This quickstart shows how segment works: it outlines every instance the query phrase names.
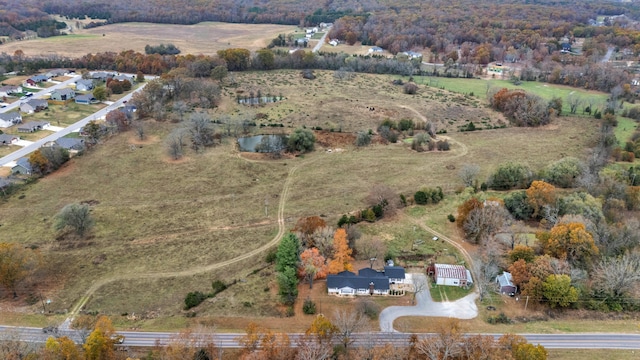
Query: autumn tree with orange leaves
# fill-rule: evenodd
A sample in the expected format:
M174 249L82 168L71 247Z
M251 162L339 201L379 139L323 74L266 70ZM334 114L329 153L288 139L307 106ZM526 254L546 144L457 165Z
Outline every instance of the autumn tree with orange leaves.
M300 258L300 263L299 272L300 276L305 277L309 280L310 289L312 288L314 279L321 279L326 277L326 267L325 260L324 256L322 256L317 248L309 248L301 253Z
M348 245L346 229L341 228L337 229L334 235L334 254L333 258L329 263L329 268L328 272L332 274L336 274L343 271L352 271L353 267L351 263L353 260L352 253L352 249Z
M552 185L543 181L533 181L530 187L526 190L527 200L528 204L532 207L533 211L532 217L535 218L539 217L541 211L544 206L553 205L556 201L556 188Z
M560 223L553 227L546 237L544 233L536 235L543 252L546 254L559 259L566 259L571 265L584 264L590 261L591 257L599 254L599 250L595 244L593 237L586 229L584 224L575 222L569 223Z

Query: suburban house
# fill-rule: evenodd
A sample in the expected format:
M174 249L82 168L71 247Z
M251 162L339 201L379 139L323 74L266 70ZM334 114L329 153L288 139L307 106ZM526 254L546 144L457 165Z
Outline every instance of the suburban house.
M373 47L371 47L368 51L368 53L382 53L384 51L381 47L375 46Z
M13 174L31 175L33 171L33 170L32 166L27 157L21 157L23 158L19 158L16 162L16 165L11 168L12 175Z
M85 94L83 95L79 95L75 97L75 102L79 104L89 104L96 103L99 101L91 94Z
M441 285L465 287L471 285L473 282L470 271L461 265L439 264L431 265L428 270L429 274L434 276L434 279L437 285Z
M339 44L337 40L333 39L334 40L329 41L329 44L333 46L337 46Z
M85 139L77 138L71 138L63 137L54 141L50 141L44 144L44 147L56 147L63 148L67 150L72 153L80 151L85 148Z
M407 51L402 53L407 56L409 59L410 60L420 58L424 57L423 56L422 54L417 52L411 51Z
M0 87L0 97L4 97L13 95L14 94L19 94L23 91L21 86L5 85L7 86L4 86Z
M572 48L570 43L566 42L561 44L562 50L560 51L565 52L571 52Z
M131 83L133 84L135 81L135 77L131 75L119 74L111 77L115 80L122 81L127 80Z
M76 90L79 91L89 91L93 89L94 89L94 84L93 80L87 79L81 79L76 82Z
M18 136L6 134L0 134L0 145L4 145L6 146L10 145L14 143L20 139Z
M497 276L495 281L499 287L499 292L502 294L506 294L510 296L514 296L517 291L517 286L513 284L512 279L512 275L508 272L503 272L502 274Z
M43 75L35 75L25 80L25 84L28 86L35 86L42 82L48 81L49 79L47 76Z
M67 74L67 70L61 69L53 69L55 70L51 70L44 75L48 77L49 78L57 77L59 76L63 76Z
M91 75L91 79L101 80L102 81L106 81L106 79L114 75L112 73L104 72L94 72L89 75Z
M66 101L75 98L75 91L71 89L67 88L62 88L64 89L58 89L51 92L51 96L50 98L51 100L62 101Z
M19 125L18 128L18 132L30 133L45 129L49 126L50 126L50 122L40 121L31 121L24 124Z
M12 112L0 113L0 127L5 128L7 128L20 123L22 122L22 116L19 112L15 111Z
M48 109L48 103L46 100L38 99L31 99L27 101L20 104L20 110L24 113L30 114L36 112L42 111L43 110Z
M369 268L364 268L359 270L357 275L349 271L344 271L334 275L327 275L327 288L329 294L350 296L357 295L389 295L390 286L400 282L405 283L405 272L403 267L385 266L382 272Z

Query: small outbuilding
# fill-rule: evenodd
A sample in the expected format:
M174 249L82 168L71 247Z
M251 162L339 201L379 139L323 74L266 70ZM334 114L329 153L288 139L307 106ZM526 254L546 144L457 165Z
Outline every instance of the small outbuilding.
M434 279L437 285L457 286L462 287L470 286L473 282L471 274L465 267L461 265L441 264L435 264L433 267L433 273Z
M29 158L24 157L17 159L15 167L14 165L11 170L12 174L15 174L30 175L33 173L33 169L31 164L28 159Z
M514 296L517 291L517 286L513 283L512 279L512 275L508 272L503 272L502 274L497 276L495 281L499 287L499 292L504 295L505 294L510 296Z

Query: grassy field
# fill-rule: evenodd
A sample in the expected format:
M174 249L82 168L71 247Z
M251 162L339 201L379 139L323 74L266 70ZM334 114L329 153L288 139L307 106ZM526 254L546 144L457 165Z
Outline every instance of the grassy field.
M472 288L466 289L461 287L453 286L443 286L437 285L432 283L430 286L430 292L432 297L434 301L440 302L445 301L454 301L462 298L472 292Z
M630 360L637 359L638 355L638 350L626 350L604 349L590 350L568 349L547 349L548 351L549 359L560 360L573 360L596 359L603 359Z
M242 73L236 75L241 87L223 89L224 100L213 115L252 120L261 112L261 123L282 123L284 128L256 128L256 132L286 130L301 126L348 131L375 129L384 118L421 120L423 115L448 130L447 135L453 146L451 152L413 153L406 144L373 145L359 150L350 142L319 145L316 152L301 157L267 161L248 160L238 154L232 139L199 155L189 151L183 160L173 161L168 158L164 139L177 124L145 121L147 140L140 142L129 132L104 141L95 150L74 159L57 172L29 186L0 205L0 237L41 249L46 258L42 294L52 300L52 311L70 310L93 284L104 283L92 296L84 309L118 316L124 313L141 315L141 320L118 319L118 325L124 328L168 329L199 321L218 321L218 327L238 329L250 319L263 318L284 328L304 330L309 318L282 319L283 310L275 304L275 277L260 257L214 271L199 271L209 265L227 260L268 243L277 232L276 213L285 180L290 182L283 215L287 229L301 216L321 215L332 225L343 214L362 209L370 187L381 182L409 196L423 186L441 186L448 195L445 201L435 206L410 208L411 215L450 235L456 231L446 219L461 195L449 195L460 185L456 174L465 163L480 164L483 179L502 161L526 161L534 170L565 156L583 156L596 131L597 123L591 119L560 117L550 126L533 129L509 128L463 133L454 132L459 125L471 121L491 125L503 120L479 99L421 86L418 96L403 95L401 88L390 84L393 77L357 74L349 81L335 80L332 72L316 71L316 81L303 80L296 70L264 73ZM437 255L439 259L456 262L457 258L445 243L430 241L431 233L416 229L403 216L361 226L362 236L381 237L393 251ZM91 202L96 225L89 239L82 241L60 240L52 225L56 213L69 202ZM215 279L237 282L228 290L197 308L198 317L187 319L181 309L187 291L207 291ZM259 89L264 93L281 94L286 100L258 108L235 104L236 93ZM324 310L331 311L335 299L316 294ZM26 313L38 311L37 305L25 306ZM18 289L22 297L28 295L31 289ZM187 271L187 276L172 276L176 271ZM292 166L298 170L289 178Z
M296 27L292 26L263 24L238 24L206 22L193 25L177 25L142 23L124 23L108 25L84 30L76 30L74 34L2 44L2 51L12 55L19 48L28 56L53 54L63 56L78 57L91 53L112 51L116 52L132 50L144 53L145 45L158 45L162 43L173 43L184 54L198 54L213 55L219 50L229 48L246 48L250 50L256 50L264 47L279 34L285 34L295 31Z
M620 146L624 147L625 143L630 140L633 134L638 127L638 122L630 118L618 117L618 125L615 129L615 135L619 142Z

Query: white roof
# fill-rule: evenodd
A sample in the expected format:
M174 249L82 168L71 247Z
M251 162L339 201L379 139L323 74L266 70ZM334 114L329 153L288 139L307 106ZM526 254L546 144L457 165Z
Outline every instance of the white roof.
M439 264L435 264L435 274L436 278L449 278L454 279L467 280L467 271L465 267L461 265Z

